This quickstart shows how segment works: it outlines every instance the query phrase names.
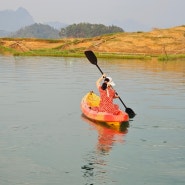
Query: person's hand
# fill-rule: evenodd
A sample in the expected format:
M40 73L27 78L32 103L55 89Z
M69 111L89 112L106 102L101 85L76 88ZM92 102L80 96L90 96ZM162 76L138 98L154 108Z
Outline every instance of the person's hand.
M106 75L104 74L103 73L102 78L106 78Z
M115 94L115 98L119 98L119 95Z

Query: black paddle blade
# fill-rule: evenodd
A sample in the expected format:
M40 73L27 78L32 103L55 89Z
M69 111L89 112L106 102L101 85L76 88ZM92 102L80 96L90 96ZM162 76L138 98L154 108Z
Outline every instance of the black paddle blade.
M85 54L87 58L92 64L97 65L97 58L94 53L90 50L86 51L83 53Z
M129 118L134 118L136 114L135 113L131 108L126 108L125 111L129 116Z

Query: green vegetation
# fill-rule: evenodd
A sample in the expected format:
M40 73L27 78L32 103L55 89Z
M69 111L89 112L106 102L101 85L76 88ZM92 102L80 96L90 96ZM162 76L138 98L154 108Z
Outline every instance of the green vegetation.
M35 23L35 24L28 26L25 27L12 34L11 37L16 38L47 38L45 39L50 38L55 38L55 39L59 38L59 31L55 29L48 25L41 24Z
M185 54L178 54L174 55L167 55L169 56L165 55L160 55L158 58L158 60L163 61L170 61L180 59L185 59Z
M76 49L70 50L61 50L63 51L56 49L45 49L43 50L34 50L26 52L16 52L12 50L14 54L14 56L44 56L61 57L84 57L84 52L81 50ZM150 55L138 54L130 54L112 53L101 53L99 52L95 55L99 58L103 58L128 59L134 59L149 60L153 58L151 57L157 57L159 61L168 61L180 59L185 59L185 55L168 55L168 59L166 56L167 55L154 56ZM0 48L0 54L1 52L1 46ZM8 51L10 52L9 49Z
M22 28L16 32L15 32L8 36L14 38L39 38L50 39L67 38L71 38L69 37L76 38L88 38L102 35L107 34L122 32L124 32L125 31L121 28L116 26L106 26L102 24L95 24L85 23L73 24L61 29L60 31L48 25L37 23L30 25Z
M148 55L137 54L133 55L135 54L129 54L115 53L98 53L96 54L98 58L109 58L124 59L151 59L152 57Z
M74 50L64 50L62 51L54 49L48 49L46 50L34 50L22 53L23 52L17 52L13 55L16 56L45 56L60 57L84 57L84 53L82 52L78 52Z
M95 37L87 37L79 38L73 36L72 38L55 39L47 38L48 39L40 38L0 38L0 54L6 55L27 56L43 56L66 57L84 57L84 50L93 50L96 54L98 58L106 58L129 59L134 59L149 60L155 57L156 58L161 61L169 61L174 60L185 59L185 51L183 39L184 37L184 31L183 27L175 28L163 30L164 33L161 33L160 38L158 32L144 33L124 33L126 32L118 33L107 33L103 35L99 35ZM92 26L90 32L97 26L103 29L106 26L98 25L93 25L82 23L78 25L74 25L74 28L78 28L79 26L85 30L90 26ZM78 33L84 33L79 29ZM89 31L84 34L88 35Z
M62 28L59 34L61 37L65 37L70 38L68 37L77 38L88 38L97 36L107 34L122 32L124 32L125 31L121 28L116 26L106 26L102 24L96 24L84 23L80 23L78 24L74 24L70 25L65 28Z
M34 50L27 52L23 52L25 53L19 52L13 54L16 56L45 56L62 57L84 57L84 52L77 50L62 50L52 49L48 49L46 50ZM151 59L151 56L141 55L131 55L127 54L109 53L96 53L97 57L100 58L109 58L126 59Z
M18 52L13 49L0 46L0 54L11 54L15 56L43 56L62 57L84 57L84 54L83 49L64 50L54 49L49 49L35 50L31 50L27 52ZM140 54L131 54L113 53L104 53L96 52L96 56L99 58L103 58L128 59L134 59L149 60L153 58L151 57L157 57L159 61L168 61L180 59L185 59L185 55L181 54L182 55L167 55L169 56L164 55L156 56Z
M5 47L0 45L0 54L11 54L9 53L14 54L17 52L14 50L15 49Z

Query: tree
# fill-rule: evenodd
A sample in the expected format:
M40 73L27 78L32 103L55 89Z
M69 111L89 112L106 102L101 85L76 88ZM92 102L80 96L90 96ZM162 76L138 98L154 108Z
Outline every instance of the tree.
M66 27L67 28L62 28L60 32L59 33L60 37L69 37L82 38L86 38L98 36L100 35L114 33L123 32L125 31L121 28L116 26L106 26L102 24L96 24L84 23L81 23L77 24L73 24Z
M11 37L15 37L28 38L45 38L47 39L52 38L50 39L55 38L59 38L59 30L57 30L48 25L40 24L36 23L34 24L33 24L29 26L27 26L19 30L11 35Z

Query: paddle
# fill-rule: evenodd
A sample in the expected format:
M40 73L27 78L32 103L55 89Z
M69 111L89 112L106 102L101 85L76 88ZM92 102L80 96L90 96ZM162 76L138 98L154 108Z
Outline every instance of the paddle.
M98 65L97 58L93 52L94 51L89 50L87 51L84 52L84 53L89 61L94 65L96 65L96 66L99 70L103 76L103 72L102 71ZM129 116L129 118L131 118L135 117L136 114L135 113L132 109L127 107L122 100L120 96L119 99L124 106L125 107L125 111ZM117 95L118 95L117 91L116 94Z

